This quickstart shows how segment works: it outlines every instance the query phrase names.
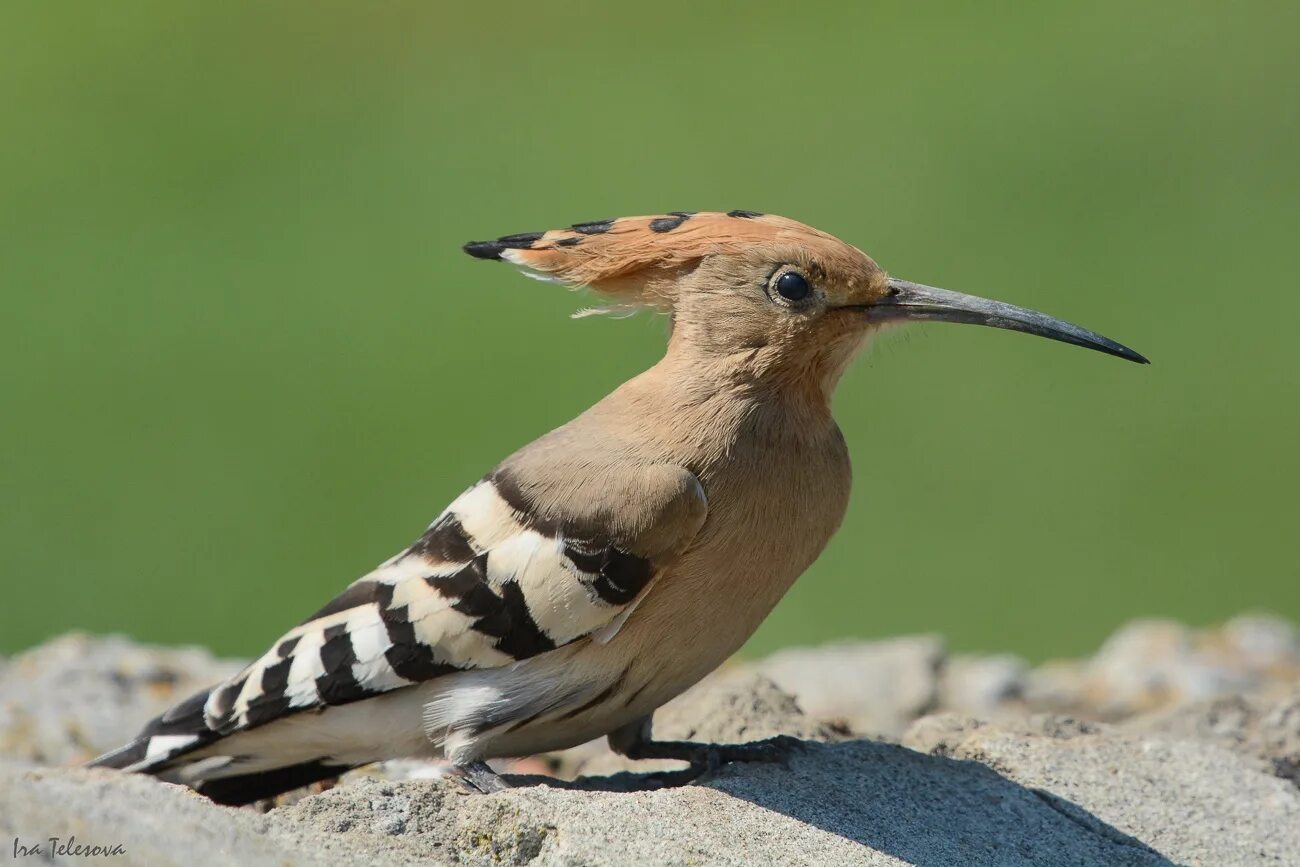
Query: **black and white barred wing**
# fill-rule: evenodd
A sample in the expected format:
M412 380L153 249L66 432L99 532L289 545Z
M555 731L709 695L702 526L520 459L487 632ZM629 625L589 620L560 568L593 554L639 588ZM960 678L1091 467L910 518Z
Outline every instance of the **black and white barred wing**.
M460 496L414 545L356 582L311 617L284 635L273 648L230 680L179 705L153 721L135 742L98 760L96 764L142 771L160 771L177 759L226 737L297 713L351 703L460 671L504 666L589 636L601 641L611 638L651 583L657 569L652 557L635 555L616 542L566 530L555 522L535 520L527 503L506 501L499 484L489 477ZM699 515L688 522L692 536L703 519L703 495L695 482L690 508Z

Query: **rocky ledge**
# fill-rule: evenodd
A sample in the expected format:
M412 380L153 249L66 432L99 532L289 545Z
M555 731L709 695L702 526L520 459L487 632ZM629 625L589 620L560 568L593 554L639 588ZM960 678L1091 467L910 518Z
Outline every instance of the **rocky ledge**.
M505 765L521 787L491 796L464 795L435 762L392 762L350 774L335 787L256 808L221 808L184 789L139 776L71 767L122 741L161 708L239 667L198 650L144 647L123 639L66 635L0 664L0 852L19 861L166 865L505 864L1168 865L1300 864L1300 632L1275 617L1242 617L1214 629L1196 630L1168 622L1141 621L1119 630L1093 657L1032 667L1013 657L952 655L938 638L924 636L784 651L761 661L731 665L660 711L657 735L735 743L786 733L802 739L783 764L728 766L679 788L645 790L631 767L598 744ZM541 784L543 769L557 779Z

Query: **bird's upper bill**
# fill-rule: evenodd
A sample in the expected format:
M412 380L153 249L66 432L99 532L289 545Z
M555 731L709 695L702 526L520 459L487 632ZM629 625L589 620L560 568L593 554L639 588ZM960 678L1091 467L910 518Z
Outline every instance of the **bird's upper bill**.
M1144 356L1097 333L1029 309L892 278L866 254L835 237L792 219L737 209L729 212L673 212L662 215L596 220L547 231L511 235L466 244L463 249L473 257L511 262L533 277L594 290L622 307L650 307L672 313L681 322L737 323L732 339L743 347L785 339L834 338L878 325L909 320L958 322L1021 331L1088 348L1144 364Z

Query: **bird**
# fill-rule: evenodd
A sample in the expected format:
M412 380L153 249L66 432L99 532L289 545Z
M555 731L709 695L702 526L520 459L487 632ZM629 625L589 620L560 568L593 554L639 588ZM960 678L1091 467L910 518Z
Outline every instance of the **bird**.
M629 758L685 760L689 775L725 762L768 761L790 745L788 740L727 745L657 740L652 714L735 654L827 544L841 523L850 498L850 454L830 408L836 384L871 336L894 324L917 321L976 324L1041 336L1145 364L1144 356L1104 336L1032 310L892 277L861 249L795 220L746 209L605 219L463 245L470 257L513 264L531 277L595 293L610 313L646 309L668 315L668 343L661 359L567 423L520 448L458 496L411 545L354 582L231 678L186 699L149 722L132 742L89 763L183 783L221 804L246 804L333 777L358 766L399 757L443 758L468 792L491 793L511 786L486 761L563 749L604 736L613 750Z

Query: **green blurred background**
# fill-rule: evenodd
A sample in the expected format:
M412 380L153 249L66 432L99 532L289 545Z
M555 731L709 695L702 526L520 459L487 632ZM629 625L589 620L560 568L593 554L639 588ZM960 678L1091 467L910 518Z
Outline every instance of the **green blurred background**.
M461 255L463 241L625 214L748 208L797 217L861 246L899 276L1033 306L1097 329L1151 356L1149 369L1010 332L918 325L886 336L843 382L836 407L855 459L855 496L843 530L752 641L749 652L833 638L939 630L958 648L1010 650L1035 658L1086 651L1127 618L1164 614L1200 624L1259 607L1300 619L1297 492L1300 485L1300 296L1294 284L1300 176L1300 7L1293 3L1004 4L572 3L168 3L7 3L0 7L0 540L0 651L11 651L72 627L249 654L418 533L449 500L511 450L571 417L659 356L666 328L657 318L568 320L584 299Z

